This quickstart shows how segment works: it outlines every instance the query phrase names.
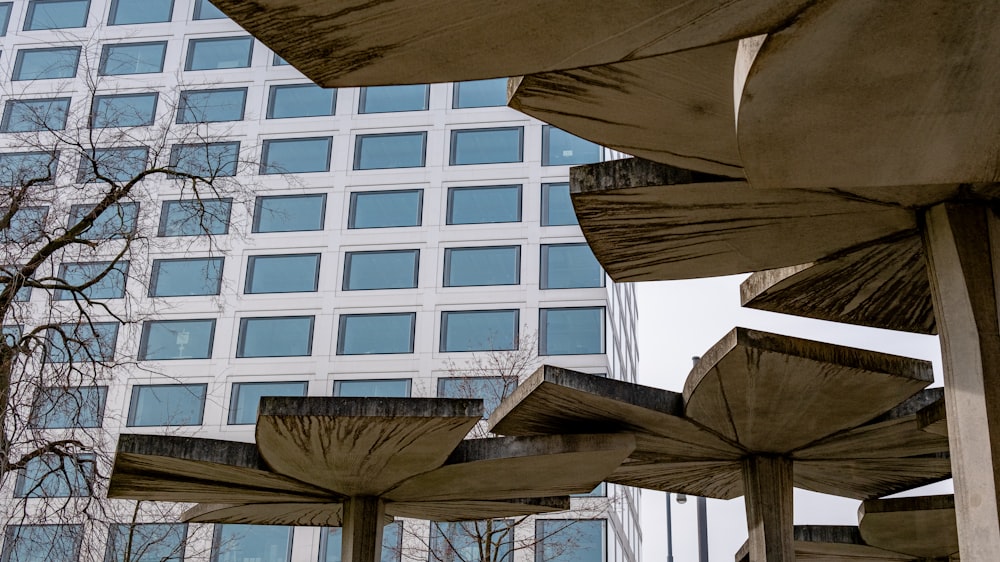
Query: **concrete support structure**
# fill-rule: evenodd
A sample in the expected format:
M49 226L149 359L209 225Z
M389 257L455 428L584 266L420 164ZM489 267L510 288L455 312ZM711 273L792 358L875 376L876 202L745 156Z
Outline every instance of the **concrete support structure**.
M743 476L751 561L784 562L795 562L795 557L792 534L787 531L793 527L793 484L792 461L789 457L777 456L755 455L743 460Z
M385 510L385 506L380 498L373 496L356 496L345 501L344 506L345 513L341 549L341 560L355 562L378 562L381 558Z

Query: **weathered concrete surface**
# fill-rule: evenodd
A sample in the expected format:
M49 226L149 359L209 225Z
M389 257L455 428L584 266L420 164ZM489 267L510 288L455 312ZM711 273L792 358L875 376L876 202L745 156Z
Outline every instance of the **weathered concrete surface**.
M914 557L882 550L865 544L856 526L796 525L794 529L794 548L797 560L812 562L917 562ZM746 542L735 555L736 562L750 562L749 542Z
M897 238L862 246L855 250L831 256L809 264L757 272L741 284L742 305L750 308L850 324L926 334L936 334L936 327L925 260L920 237L913 232Z
M946 414L946 406L943 398L928 405L917 412L918 425L923 431L934 434L946 437L948 436L948 428Z
M954 496L946 495L871 500L863 502L859 510L859 527L861 536L867 544L883 549L907 554L918 559L946 559L959 553ZM963 551L963 559L970 559ZM985 560L990 558L972 558Z
M792 460L785 456L773 456L755 455L744 459L742 468L744 484L749 551L751 561L782 562L795 562L795 552L793 546L793 535L790 531L793 527L793 489Z
M611 4L588 4L584 10L577 2L565 1L452 2L447 0L384 0L380 2L303 0L219 0L214 2L221 10L314 81L324 87L443 82L521 75L636 59L729 41L766 32L781 26L796 15L810 0L624 0Z
M736 142L733 100L733 68L738 42L730 42L672 54L613 64L536 74L511 79L509 106L579 136L634 156L687 169L744 179Z

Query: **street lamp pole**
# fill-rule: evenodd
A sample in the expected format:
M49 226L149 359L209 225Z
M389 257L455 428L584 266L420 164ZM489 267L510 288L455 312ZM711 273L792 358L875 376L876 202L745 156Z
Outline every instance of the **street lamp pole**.
M667 548L667 562L673 562L672 526L671 494L670 492L666 492L666 526Z
M698 496L696 501L697 515L698 538L699 558L699 562L708 562L708 547L707 524L707 502L706 498Z

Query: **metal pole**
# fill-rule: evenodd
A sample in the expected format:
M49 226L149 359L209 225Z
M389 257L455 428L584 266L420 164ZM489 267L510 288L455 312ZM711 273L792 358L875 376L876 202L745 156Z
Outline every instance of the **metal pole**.
M673 562L672 528L671 493L667 492L666 495L666 522L667 544L667 562Z
M705 497L697 497L696 505L697 509L698 542L699 548L699 562L708 562L709 558L708 553L707 513L707 502Z

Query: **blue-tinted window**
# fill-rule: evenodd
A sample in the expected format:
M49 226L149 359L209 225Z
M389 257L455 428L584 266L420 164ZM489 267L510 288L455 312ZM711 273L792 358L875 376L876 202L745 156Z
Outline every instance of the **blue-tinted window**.
M275 196L257 197L254 210L253 231L258 233L302 231L316 231L323 230L325 213L326 194Z
M21 207L10 216L7 228L0 231L0 241L7 243L30 243L38 239L45 230L45 226L48 213L48 207ZM4 216L9 212L9 208L0 208L0 215Z
M246 294L304 292L314 292L318 290L318 283L320 263L320 254L302 254L294 255L249 256L245 289Z
M411 132L409 133L396 133L369 135L357 135L356 142L354 164L354 170L361 170L420 167L425 165L426 132Z
M163 201L158 232L158 236L180 236L219 235L228 233L232 203L232 199L192 199L168 201Z
M223 19L227 17L222 11L217 8L208 0L195 0L193 19L198 20Z
M520 281L520 246L506 246L502 247L453 248L445 249L444 276L444 286L449 287L495 285L517 285Z
M50 562L78 561L80 546L84 533L82 524L60 524L58 525L10 525L6 527L4 535L3 552L0 558L3 562Z
M437 397L454 398L469 398L480 399L484 401L484 412L483 417L487 418L499 404L501 400L509 396L518 385L517 376L473 376L471 377L442 377L437 380Z
M446 352L517 350L519 310L487 310L485 311L460 311L442 312L442 321L440 345L440 351Z
M168 22L172 19L173 0L113 0L109 17L109 25L121 25Z
M280 56L275 53L272 59L272 66L287 66L291 64Z
M86 230L78 235L81 239L92 240L97 240L121 238L134 233L136 227L139 207L137 203L118 203L105 209ZM91 213L95 205L73 205L70 210L69 228L73 228Z
M91 299L110 299L123 298L129 269L129 261L118 261L116 262L98 262L61 264L59 270L59 277L66 285L80 288L76 290L68 290L59 289L54 292L54 300L71 300L84 297Z
M399 112L424 110L428 109L429 85L398 85L396 86L379 86L362 88L359 112L363 114L370 113Z
M133 524L115 524L110 526L105 562L183 562L187 533L187 524L179 523L163 523Z
M154 122L155 112L158 99L158 93L140 93L138 94L128 94L95 96L91 116L91 128L148 126Z
M6 289L8 282L17 278L20 274L17 266L9 266L4 268L0 265L0 292ZM14 302L22 302L30 300L32 287L23 284L17 291L14 296ZM4 237L0 237L0 240L4 240Z
M22 337L22 327L18 325L7 325L0 327L0 337L3 337L5 345L10 346L16 346Z
M13 100L6 101L3 117L0 123L0 131L5 132L47 131L57 131L65 128L70 105L70 98L55 98L51 99Z
M322 88L314 84L295 84L293 85L277 85L271 86L267 110L267 119L274 119L325 116L334 115L336 103L336 89L330 88Z
M340 315L337 351L338 355L413 353L415 313L401 313Z
M502 78L460 82L454 83L453 108L469 108L503 106L507 105L507 78Z
M149 385L133 386L127 422L128 427L171 426L202 425L207 384L166 384L164 385Z
M57 497L90 496L90 483L93 479L95 458L90 453L73 456L52 454L45 454L29 460L23 469L19 471L14 493L14 497Z
M347 252L345 259L345 270L342 290L396 289L409 288L415 288L417 284L419 260L419 250L390 250L392 251Z
M148 157L148 147L128 147L126 148L112 148L96 149L81 158L77 181L81 183L96 182L109 182L126 183L134 179L147 169Z
M47 185L54 183L54 178L57 172L59 152L22 152L20 153L6 153L0 154L0 185L6 186Z
M198 320L168 320L144 322L140 341L139 360L165 360L206 359L211 358L214 338L215 319L200 319Z
M568 183L542 184L542 198L541 205L542 209L541 220L541 226L547 226L574 225L578 224L571 198Z
M252 52L252 37L233 37L190 40L185 65L185 70L208 70L250 67Z
M131 43L111 45L105 45L102 51L99 70L99 75L125 75L155 73L162 72L166 47L166 42L146 42L142 43Z
M245 424L252 424L256 422L260 398L266 396L305 396L307 392L307 382L261 382L259 383L234 383L229 411L228 424L232 425Z
M356 192L351 194L349 221L348 227L352 229L420 226L422 210L422 190L392 190L394 191Z
M606 558L605 531L605 524L603 520L578 520L540 519L535 521L536 527L535 536L540 538L535 545L535 562L604 562Z
M523 127L518 127L458 130L451 131L451 142L450 165L465 165L522 162L523 158Z
M24 31L35 30L60 29L86 27L90 0L31 0L28 4L28 8L24 26Z
M101 427L108 387L98 386L81 386L79 387L42 387L36 395L32 406L31 423L33 427L50 429L59 428L92 428Z
M454 187L448 189L447 225L516 222L521 222L521 185L504 185L502 186Z
M12 9L12 2L2 2L0 5L0 37L5 36L8 28Z
M229 176L235 176L239 159L239 149L240 145L238 141L219 142L200 144L182 144L173 146L170 155L170 165L178 172L207 178Z
M600 146L592 142L575 136L560 129L545 124L543 128L543 139L542 166L548 166L590 164L601 161L602 152Z
M54 47L52 48L30 49L22 49L17 52L13 74L13 81L24 81L61 78L72 78L76 76L77 68L81 51L80 47Z
M604 307L580 307L578 308L557 308L540 310L540 324L539 355L603 354L605 350L604 319Z
M195 258L154 260L149 291L149 295L155 297L214 295L219 294L224 263L224 257L215 258Z
M364 380L340 380L334 382L334 396L341 397L386 397L405 398L410 396L411 384L411 379L368 379Z
M489 545L496 549L486 560L490 562L514 562L514 520L493 520L488 521L431 522L430 543L429 547L434 553L432 560L472 562L483 562L483 547Z
M291 558L292 527L263 525L223 524L217 525L213 543L212 562L289 562Z
M48 330L46 355L49 362L58 363L104 361L110 361L114 357L119 324L115 322L94 322L79 324L64 324Z
M541 268L540 289L552 289L598 287L604 286L604 273L599 263L586 243L573 244L541 245Z
M316 138L272 139L264 141L260 173L267 174L321 172L329 171L332 146L332 137L318 137Z
M244 318L240 320L240 330L237 357L278 357L307 356L311 355L314 320L313 316L291 317Z
M176 120L177 123L190 123L236 121L243 119L247 92L246 88L230 88L226 89L189 91L182 92L180 97Z
M402 521L396 521L383 527L383 536L380 562L400 562L402 552ZM341 562L342 538L342 530L339 526L334 528L324 528L321 540L321 562Z

